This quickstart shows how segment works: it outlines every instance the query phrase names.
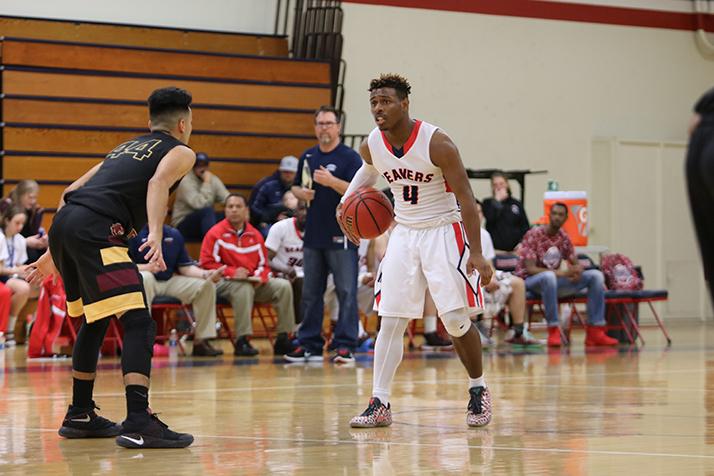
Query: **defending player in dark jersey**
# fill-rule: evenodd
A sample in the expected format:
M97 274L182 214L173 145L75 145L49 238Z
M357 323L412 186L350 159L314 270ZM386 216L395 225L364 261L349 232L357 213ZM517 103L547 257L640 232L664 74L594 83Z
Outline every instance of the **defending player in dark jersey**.
M186 145L192 130L191 95L187 91L173 87L155 90L148 98L150 133L121 144L109 153L103 161L69 186L63 194L49 234L49 250L34 264L30 279L35 283L58 272L63 280L67 296L67 310L71 317L85 317L73 349L73 399L58 434L67 438L115 437L118 445L130 448L167 448L186 447L192 443L193 436L170 431L148 407L148 398L152 351L156 329L145 300L140 274L128 254L127 240L148 222L149 234L140 251L145 252L146 260L166 269L161 250L163 221L170 192L195 163L195 153ZM98 356L111 316L117 316L124 330L122 364L127 404L127 419L120 425L97 415L92 395Z

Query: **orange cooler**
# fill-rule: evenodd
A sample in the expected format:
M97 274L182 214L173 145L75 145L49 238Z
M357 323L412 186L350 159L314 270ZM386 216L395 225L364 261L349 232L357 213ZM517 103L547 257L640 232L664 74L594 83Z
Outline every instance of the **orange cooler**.
M587 246L588 242L589 227L588 220L588 206L587 193L584 191L548 191L544 193L544 215L548 220L551 206L557 202L561 202L567 205L568 209L568 217L563 227L563 229L569 236L574 246Z

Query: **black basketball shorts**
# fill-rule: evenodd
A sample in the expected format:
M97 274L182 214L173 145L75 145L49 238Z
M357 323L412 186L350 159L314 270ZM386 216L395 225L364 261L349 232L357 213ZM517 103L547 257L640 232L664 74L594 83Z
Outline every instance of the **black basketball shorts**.
M63 280L67 298L67 312L72 317L85 316L88 323L129 310L146 308L142 282L138 269L129 256L125 233L122 225L81 205L67 204L55 215L49 235L49 245L53 260Z

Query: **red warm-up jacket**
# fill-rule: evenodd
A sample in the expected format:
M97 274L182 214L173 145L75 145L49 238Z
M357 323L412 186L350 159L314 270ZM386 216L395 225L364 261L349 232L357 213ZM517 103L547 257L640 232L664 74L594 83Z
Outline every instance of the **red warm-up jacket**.
M224 275L228 279L234 277L237 268L242 267L248 269L249 275L260 278L263 283L267 282L270 276L270 269L267 250L262 236L258 230L248 223L245 223L243 232L239 234L230 224L226 218L212 227L203 239L200 255L200 267L207 269L215 269L226 264Z

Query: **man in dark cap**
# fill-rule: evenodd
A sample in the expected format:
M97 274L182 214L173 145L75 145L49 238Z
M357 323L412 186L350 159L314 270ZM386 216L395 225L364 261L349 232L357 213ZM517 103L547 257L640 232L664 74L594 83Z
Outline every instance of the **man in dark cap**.
M220 179L209 171L209 158L205 153L199 152L196 156L196 160L192 173L187 174L182 180L177 190L171 218L171 225L179 230L186 240L202 240L207 231L223 217L215 213L213 206L217 203L223 203L229 194L227 189Z
M714 215L712 211L714 207L714 87L701 97L694 107L694 112L689 129L690 138L686 162L686 170L689 198L704 267L704 273L712 300L714 300Z

